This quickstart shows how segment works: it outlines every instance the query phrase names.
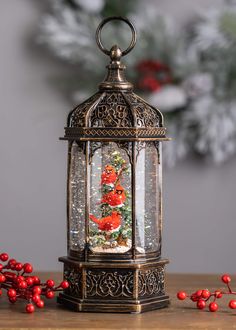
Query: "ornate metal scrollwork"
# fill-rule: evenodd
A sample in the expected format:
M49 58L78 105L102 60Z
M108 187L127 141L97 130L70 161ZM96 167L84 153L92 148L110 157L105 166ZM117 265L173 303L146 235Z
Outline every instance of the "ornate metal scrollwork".
M113 298L125 298L123 297L131 298L133 294L133 272L131 271L124 272L111 270L107 271L102 271L88 270L86 278L86 286L87 298L93 297L102 298L112 297Z
M96 100L100 97L101 93L96 93L84 102L76 107L70 114L68 118L70 128L71 127L84 127L85 125L85 118L88 110Z
M137 125L137 127L160 127L161 119L161 115L158 111L158 110L150 106L140 98L140 97L133 93L127 93L125 96L127 100L128 100L136 115Z
M156 149L158 158L158 162L160 165L160 152L159 148L160 146L159 141L139 141L137 142L136 143L136 162L138 157L138 156L141 150L145 148L147 144L153 144Z
M118 142L117 140L116 145L117 143L118 147L126 151L127 155L129 158L130 164L132 164L132 142L122 142L124 141L120 142L122 141Z
M145 270L141 270L139 273L138 282L138 295L141 297L146 296L159 295L163 295L164 293L164 270L163 266L158 268Z
M137 141L135 145L136 151L136 162L138 157L138 156L141 150L145 148L146 144L146 141Z
M74 267L70 267L67 265L65 265L64 273L64 277L69 283L70 284L68 289L66 289L66 293L72 296L79 297L81 297L82 287L82 282L81 284L82 278L82 272L80 272L76 269Z
M130 108L123 97L121 93L113 92L112 94L108 93L104 96L95 109L91 112L91 116L90 120L91 124L91 127L132 127L133 122L133 118L132 113Z
M124 128L133 127L141 128L162 127L162 118L158 110L150 106L133 93L108 92L104 94L97 93L74 109L69 116L69 127L89 127L93 128L104 127ZM86 125L86 116L88 116L89 126ZM96 105L93 110L93 104ZM135 121L136 118L136 125Z
M131 142L121 141L117 141L115 142L119 148L124 150L127 154L128 158L129 156L130 163L132 163L132 144ZM91 161L93 156L98 149L102 148L103 145L107 145L109 142L92 141L91 143L90 141L90 149L89 162L91 165Z

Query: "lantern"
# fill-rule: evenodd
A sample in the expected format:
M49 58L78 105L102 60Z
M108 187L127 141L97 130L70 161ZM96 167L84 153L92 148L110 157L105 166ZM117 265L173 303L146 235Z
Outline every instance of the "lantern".
M106 78L100 85L97 93L78 106L69 114L64 139L68 141L68 196L67 201L68 225L68 256L58 259L64 263L64 276L71 286L59 295L58 301L76 311L109 312L131 312L136 313L168 306L169 298L165 293L164 266L169 261L161 258L162 230L162 171L161 142L167 140L161 112L133 93L133 85L126 80L124 73L125 66L120 62L121 57L127 55L136 44L136 33L131 21L121 17L109 17L100 24L96 33L98 47L111 58ZM132 40L129 47L123 51L115 44L110 50L105 49L101 41L101 31L104 25L113 19L125 21L132 30Z

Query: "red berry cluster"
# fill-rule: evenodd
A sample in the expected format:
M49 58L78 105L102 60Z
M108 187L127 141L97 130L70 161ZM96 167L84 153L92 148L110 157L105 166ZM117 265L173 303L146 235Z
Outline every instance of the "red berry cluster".
M141 90L144 90L150 92L154 92L160 90L163 86L171 83L172 81L171 71L169 67L166 64L156 60L142 60L137 64L136 68L139 74L139 76L138 85Z
M228 274L224 274L221 278L222 282L226 284L228 289L227 291L217 290L213 292L211 292L207 289L199 290L194 293L190 295L188 295L183 291L179 291L177 294L177 298L180 300L185 300L188 296L193 302L197 302L196 303L197 308L202 310L203 309L207 306L207 302L212 298L214 300L209 303L208 307L210 312L215 312L217 311L219 307L216 301L218 299L223 297L223 295L236 295L236 292L232 291L232 290L229 284L231 282L231 278ZM236 300L230 300L228 306L232 309L236 309Z
M2 294L2 289L6 289L8 298L11 303L15 303L19 299L24 299L28 301L25 309L27 313L33 313L35 310L35 305L39 308L44 308L44 302L42 299L42 295L48 299L53 299L56 291L60 291L69 287L69 283L66 281L61 282L57 287L52 279L47 280L46 283L41 283L39 277L30 275L33 271L33 266L29 263L24 264L13 259L9 259L8 253L0 253L0 262L5 262L5 264L0 263L0 297Z

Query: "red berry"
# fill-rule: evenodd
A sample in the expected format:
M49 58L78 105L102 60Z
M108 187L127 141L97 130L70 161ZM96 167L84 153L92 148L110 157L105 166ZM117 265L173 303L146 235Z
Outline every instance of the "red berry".
M216 302L212 302L209 304L209 308L210 312L216 312L218 309L218 304Z
M16 297L16 291L13 289L9 289L7 293L7 294L9 298Z
M9 297L9 301L13 304L17 301L17 297L16 296L14 297Z
M200 299L197 303L197 308L202 310L203 309L206 307L206 302L202 299Z
M0 273L2 271L3 267L2 263L1 265L0 263Z
M68 281L64 281L62 282L61 282L60 286L62 289L66 289L70 286L69 285Z
M221 278L222 282L225 282L223 283L228 284L231 280L230 276L228 274L224 274Z
M185 300L187 296L187 294L183 291L181 291L177 293L177 298L180 300Z
M18 288L21 289L26 289L27 287L28 286L26 281L20 281L19 285L18 283Z
M0 274L0 283L2 283L6 281L6 277L2 274Z
M40 284L40 279L36 276L31 277L33 278L34 284Z
M7 261L9 257L7 253L3 253L0 255L0 259L5 262L6 261Z
M11 270L15 270L15 265L16 267L17 261L14 259L10 259L8 263Z
M0 297L2 294L2 290L0 288Z
M192 294L190 298L193 302L195 302L199 300L199 298L194 294Z
M16 277L15 282L18 284L26 279L24 277L19 275L19 276Z
M46 284L48 288L53 288L55 284L53 280L52 279L48 279L50 280L47 280Z
M195 295L200 298L202 295L202 290L197 290L199 291L196 291Z
M23 268L23 264L21 263L16 263L15 266L15 270L17 271L21 271Z
M33 313L35 310L35 308L33 304L27 304L26 307L26 312L29 313Z
M43 300L39 300L36 302L36 306L39 308L43 308L44 306L44 301Z
M15 274L11 274L13 281L15 282L17 278L17 275Z
M215 297L219 299L220 298L223 296L222 292L218 290L216 290L215 293Z
M28 286L32 286L34 283L34 281L32 277L27 277L25 280Z
M236 300L230 300L229 305L230 308L232 309L236 309Z
M202 289L202 295L201 293L202 298L205 298L206 299L210 297L210 291L208 289L204 289L203 291Z
M36 295L40 295L42 290L41 289L39 286L35 286L33 289L33 294Z
M15 259L11 259L11 262L9 262L9 266L11 270L15 270L16 268L16 260Z
M17 277L17 275L12 272L7 272L9 271L5 272L4 273L4 277L5 275L6 279L12 282L12 281L15 282Z
M46 292L46 296L49 300L50 299L54 298L55 295L53 291L50 290Z
M33 295L32 299L34 303L37 303L40 299L40 295L36 294L34 295Z
M33 268L31 264L27 263L26 262L23 266L24 272L27 273L32 273L33 272Z

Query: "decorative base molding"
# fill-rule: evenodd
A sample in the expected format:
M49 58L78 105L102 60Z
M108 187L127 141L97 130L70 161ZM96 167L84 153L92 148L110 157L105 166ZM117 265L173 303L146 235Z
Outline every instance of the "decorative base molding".
M150 300L147 299L136 303L132 302L128 303L124 303L123 301L118 301L116 302L107 300L105 304L94 300L93 301L85 300L80 300L75 298L69 297L64 294L60 294L58 298L58 302L64 305L70 309L76 312L86 312L121 313L140 313L153 310L167 307L169 304L169 296L164 296Z
M77 312L98 312L139 313L168 306L169 302L169 298L165 293L164 267L168 260L161 260L150 263L149 262L139 263L131 263L125 262L118 264L111 264L99 262L78 262L68 258L65 257L58 259L64 263L64 278L69 281L70 287L58 296L58 302Z

